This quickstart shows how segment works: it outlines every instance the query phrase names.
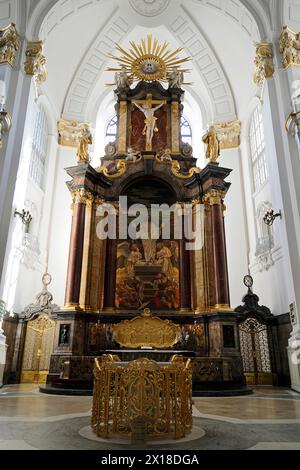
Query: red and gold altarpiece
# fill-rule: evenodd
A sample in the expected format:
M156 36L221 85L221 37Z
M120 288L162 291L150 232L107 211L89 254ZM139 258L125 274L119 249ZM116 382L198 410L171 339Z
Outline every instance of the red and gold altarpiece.
M135 86L125 80L115 89L118 129L116 141L108 144L98 169L83 162L66 170L70 178L67 184L73 200L73 214L64 309L57 314L55 346L47 386L48 390L91 389L94 357L116 352L124 360L137 359L139 351L124 349L115 341L113 326L124 320L129 320L140 315L145 307L150 308L152 314L175 323L181 328L180 341L168 350L151 350L146 357L168 361L175 352L192 358L194 389L200 391L215 389L240 389L244 383L235 315L230 307L224 222L225 211L224 200L231 184L225 181L232 171L212 161L204 169L199 169L191 147L181 141L180 124L183 109L184 91L178 82L165 87L160 81L140 80ZM151 204L190 205L194 212L200 205L203 215L203 245L198 250L186 250L186 239L175 239L174 234L167 240L159 236L157 240L133 240L129 238L99 239L96 228L101 220L101 206L108 203L115 207L117 223L120 217L120 196L127 196L127 205L142 204L149 208Z

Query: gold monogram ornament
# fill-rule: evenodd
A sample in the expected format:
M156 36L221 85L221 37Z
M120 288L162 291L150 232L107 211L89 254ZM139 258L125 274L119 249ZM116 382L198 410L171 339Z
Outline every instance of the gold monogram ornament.
M184 362L183 358L175 355L168 364L161 364L151 360L143 358L128 363L122 363L117 356L106 355L95 361L92 418L92 428L97 436L107 439L115 435L127 436L131 435L131 441L145 443L148 436L170 436L176 439L182 438L192 429L192 368L191 361Z

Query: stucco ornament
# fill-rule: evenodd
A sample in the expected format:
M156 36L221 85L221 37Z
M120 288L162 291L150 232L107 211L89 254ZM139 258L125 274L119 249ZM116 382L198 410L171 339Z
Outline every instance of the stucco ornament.
M158 15L164 11L168 6L170 2L170 0L129 0L130 3L136 12L144 16L154 16Z

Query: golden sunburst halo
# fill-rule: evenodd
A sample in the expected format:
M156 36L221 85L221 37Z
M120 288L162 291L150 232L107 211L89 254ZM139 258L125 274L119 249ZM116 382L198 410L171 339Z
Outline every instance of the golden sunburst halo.
M162 80L161 81L169 80L167 79L175 67L181 72L187 72L188 70L182 68L181 65L191 60L190 57L180 58L180 54L184 51L181 47L173 51L169 49L169 45L166 40L163 44L159 44L158 40L152 37L152 35L148 35L147 38L142 39L140 43L130 42L131 48L127 51L117 44L116 47L117 51L121 54L119 57L112 55L108 56L119 64L119 68L108 68L107 71L111 71L118 72L125 69L130 79L135 80L143 80L149 82Z

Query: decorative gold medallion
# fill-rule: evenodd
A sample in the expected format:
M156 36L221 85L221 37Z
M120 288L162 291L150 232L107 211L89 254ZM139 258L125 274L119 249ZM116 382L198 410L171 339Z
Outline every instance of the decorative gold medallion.
M119 68L108 68L107 71L121 72L124 69L128 75L130 80L143 80L149 82L162 80L163 81L168 80L175 67L178 72L186 72L187 70L182 69L181 65L191 60L191 57L180 58L179 55L184 49L179 48L174 51L168 49L169 45L168 42L164 42L161 46L156 39L151 36L153 35L149 35L144 39L138 45L131 40L130 44L132 48L128 52L117 44L117 51L123 54L119 57L111 55L109 57L117 61L119 65Z

